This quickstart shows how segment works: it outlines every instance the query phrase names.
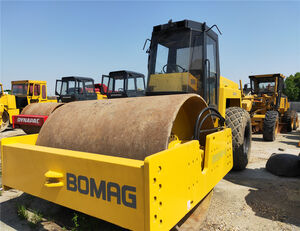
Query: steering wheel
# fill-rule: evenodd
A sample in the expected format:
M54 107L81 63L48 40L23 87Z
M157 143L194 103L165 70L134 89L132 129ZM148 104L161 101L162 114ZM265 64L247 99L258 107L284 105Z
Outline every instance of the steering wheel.
M165 74L166 73L168 72L164 69L169 66L173 72L176 72L176 67L178 67L182 69L182 72L185 72L185 69L179 65L177 64L167 64L163 66L162 70Z
M118 91L123 91L123 88L118 88Z

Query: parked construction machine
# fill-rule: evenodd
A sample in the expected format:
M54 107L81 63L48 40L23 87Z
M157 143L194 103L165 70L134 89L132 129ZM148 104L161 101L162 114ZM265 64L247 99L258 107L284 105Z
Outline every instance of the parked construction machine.
M288 99L283 93L284 85L284 81L285 75L279 74L273 74L255 75L249 76L250 82L250 91L248 94L244 94L242 104L244 109L250 113L252 125L253 132L263 132L263 139L266 141L274 141L276 136L277 132L284 131L290 132L295 129L299 126L297 113L290 110L289 105ZM249 90L244 87L244 91Z
M106 94L109 99L114 98L135 97L139 96L143 96L145 93L145 78L143 74L136 72L124 70L120 70L122 71L114 71L109 73L109 75L102 75L102 86L107 86L106 90L105 88L102 89L103 94Z
M59 96L59 102L66 103L76 101L88 100L101 99L106 98L106 95L95 91L95 87L94 80L93 78L83 77L73 76L69 76L71 77L62 77L61 80L56 80L56 89L55 93Z
M47 96L47 81L27 80L23 80L19 81L11 81L12 86L11 90L11 94L4 94L2 84L1 84L0 107L0 126L1 124L0 132L4 131L9 125L13 123L13 116L19 114L22 109L28 105L33 103L37 103L56 102L56 99Z
M251 140L251 129L250 116L241 106L241 92L238 88L238 84L220 76L218 42L218 35L204 23L186 20L154 26L149 51L149 69L146 96L115 99L72 102L56 109L49 117L38 134L1 139L3 185L5 189L16 188L33 195L110 222L131 230L169 230L176 225L183 230L199 226L198 220L203 214L201 206L209 201L213 187L233 168L244 169L248 162Z
M145 85L145 79L143 74L131 71L121 70L123 71L114 71L109 73L109 75L103 75L101 84L94 84L94 80L91 78L71 76L69 77L64 77L60 80L56 80L56 94L59 98L58 99L59 103L55 103L39 105L29 105L23 110L21 114L13 117L13 124L14 128L22 128L25 133L30 134L38 133L50 114L65 103L76 101L112 98L135 97L144 95Z
M57 81L56 79L55 93L58 97L58 99L50 103L42 104L31 104L26 106L22 111L20 115L13 115L13 128L20 128L27 134L33 134L38 133L50 114L60 107L65 103L76 101L92 100L99 99L107 99L106 95L95 91L94 79L86 77L71 76L67 77L63 77Z

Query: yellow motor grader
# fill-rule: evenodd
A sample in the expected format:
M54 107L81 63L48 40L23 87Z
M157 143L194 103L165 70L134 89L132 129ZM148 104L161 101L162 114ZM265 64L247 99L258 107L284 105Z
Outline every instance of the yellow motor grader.
M140 97L72 102L56 109L49 117L38 134L1 139L3 183L4 189L15 188L33 195L110 222L131 230L169 230L176 226L187 230L199 226L198 219L204 214L200 211L211 197L212 188L233 168L244 169L248 162L251 140L251 123L249 114L241 107L241 92L238 88L238 84L220 76L218 42L218 35L204 23L186 20L154 26L149 50L148 81L145 96Z
M283 93L284 85L284 81L285 75L279 74L273 74L255 75L249 76L250 82L250 90L249 92L245 84L244 91L248 91L247 95L243 94L243 99L242 104L243 108L249 112L251 117L252 126L253 132L263 132L263 139L266 141L274 141L277 133L281 131L290 132L295 129L299 126L297 113L290 110L289 105L288 99Z

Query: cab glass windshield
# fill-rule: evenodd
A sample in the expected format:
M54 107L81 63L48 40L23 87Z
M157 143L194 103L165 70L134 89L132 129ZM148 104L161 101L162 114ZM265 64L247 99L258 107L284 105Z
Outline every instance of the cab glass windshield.
M203 85L202 87L203 79L203 33L196 31L183 29L181 30L177 30L163 31L153 35L150 52L150 60L147 92L196 92L203 96Z
M15 95L27 95L28 85L26 84L13 84L12 87L12 94Z
M167 33L161 34L156 39L154 36L153 43L154 45L153 50L156 54L155 60L152 67L151 73L154 74L170 73L187 72L189 68L190 46L190 31L180 31L177 33L171 33L165 32Z
M254 86L254 93L257 94L261 94L274 93L275 91L275 79L271 78L265 78L258 79L252 80L252 86Z
M94 85L93 81L86 81L84 82L85 86L85 90L86 94L94 94L95 92Z

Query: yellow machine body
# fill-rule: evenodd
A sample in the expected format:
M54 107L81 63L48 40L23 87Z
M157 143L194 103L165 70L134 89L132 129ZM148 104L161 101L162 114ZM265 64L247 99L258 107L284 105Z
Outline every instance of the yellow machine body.
M190 141L146 157L144 161L61 149L45 147L35 145L38 135L30 135L1 139L3 183L4 188L16 188L33 195L82 212L132 230L169 230L193 208L223 178L232 167L232 152L231 129L225 129L207 136L205 150L200 149L198 141ZM206 152L203 160L203 152Z
M15 97L14 95L6 94L4 93L2 84L0 83L1 92L0 97L0 126L2 123L2 116L4 112L8 113L9 117L9 122L12 123L12 116L14 115L18 115L19 113L19 109L16 108L16 102Z
M226 108L231 107L241 107L242 98L241 93L241 91L239 89L239 85L236 83L224 77L220 76L219 98L219 101L218 110L223 117L225 117Z
M148 86L154 90L152 91L159 91L163 92L165 91L182 92L186 91L187 92L192 89L192 91L196 92L199 86L198 85L198 80L193 75L188 72L184 72L182 73L170 73L158 74L154 74L150 76L149 84Z
M102 92L96 92L97 96L97 100L107 99L107 95L103 94L100 93Z
M187 72L181 73L174 73L160 74L150 75L149 86L154 91L160 92L167 91L172 91L177 92L188 91L188 88L196 92L199 87L201 88L203 86L198 86L199 82L197 78L194 77L191 73ZM239 89L239 85L236 83L224 77L220 76L219 95L219 99L218 110L223 117L225 116L226 108L235 106L237 107L241 107L242 98L241 93Z

